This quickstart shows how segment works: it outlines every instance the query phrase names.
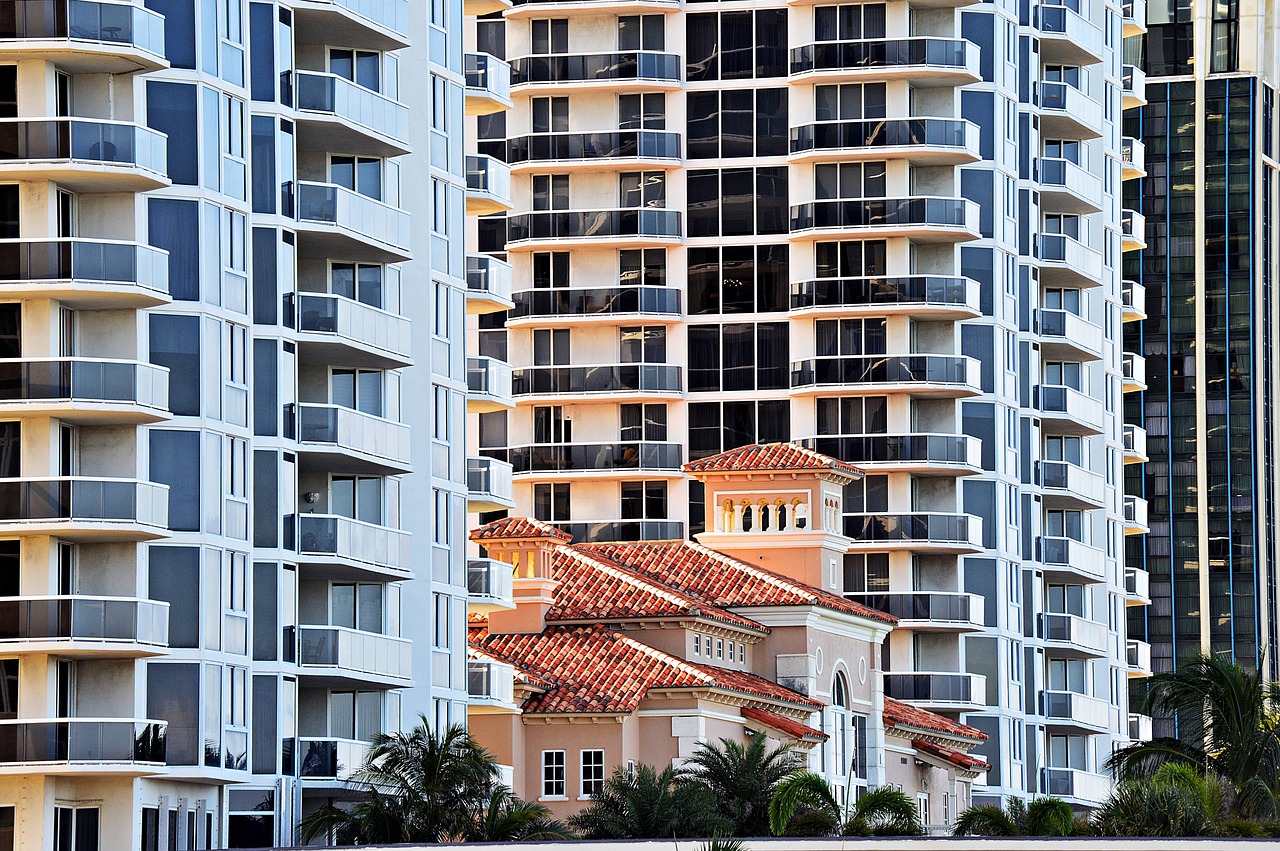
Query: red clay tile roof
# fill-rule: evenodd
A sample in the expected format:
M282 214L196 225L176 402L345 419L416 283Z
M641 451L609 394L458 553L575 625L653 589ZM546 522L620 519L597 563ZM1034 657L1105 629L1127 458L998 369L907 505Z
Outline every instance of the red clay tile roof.
M708 472L830 470L859 477L863 471L845 462L793 443L770 443L744 446L684 464L683 469L690 473Z
M922 739L915 739L911 742L916 749L933 755L948 761L961 768L974 771L987 771L991 766L985 759L975 756Z
M797 740L824 741L830 738L828 734L793 719L755 707L743 707L741 711L742 716L747 719Z
M897 624L897 617L729 557L696 543L685 541L658 541L581 544L575 548L620 563L675 589L695 595L723 608L770 606L818 606L890 624Z
M799 706L821 706L809 698L753 675L685 662L599 625L576 627L550 627L539 634L497 635L471 631L478 649L527 669L550 684L546 692L530 697L522 707L525 713L624 713L634 711L651 688L718 688Z
M548 538L566 542L572 540L572 536L544 522L529 517L509 517L497 520L473 530L470 535L471 540L481 542L489 540L522 540Z
M984 741L989 738L988 734L976 728L953 721L943 716L921 709L885 696L884 701L883 719L886 727L900 727L932 732L959 739L964 739L976 742Z
M552 554L554 577L560 583L555 593L555 603L546 615L547 621L582 621L591 622L680 617L704 618L764 634L769 632L768 628L750 619L726 610L698 596L672 588L634 570L597 554L584 551L576 547L560 547Z

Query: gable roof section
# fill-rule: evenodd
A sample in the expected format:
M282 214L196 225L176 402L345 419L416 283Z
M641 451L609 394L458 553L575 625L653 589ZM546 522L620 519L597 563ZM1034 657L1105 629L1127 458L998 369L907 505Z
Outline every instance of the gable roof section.
M840 460L793 443L769 443L744 446L684 464L683 470L690 473L793 471L832 471L861 478L862 470Z
M942 735L976 744L989 739L988 734L976 728L953 721L945 717L910 705L886 696L884 700L883 718L886 728L901 728L905 731L914 730Z
M564 542L572 541L572 536L547 523L528 517L506 517L472 530L470 540L481 542L492 540L525 540L550 538Z

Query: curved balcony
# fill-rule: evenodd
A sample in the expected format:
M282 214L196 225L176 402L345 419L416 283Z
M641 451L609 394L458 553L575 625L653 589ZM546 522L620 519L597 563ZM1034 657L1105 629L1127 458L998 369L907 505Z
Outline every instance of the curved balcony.
M518 712L514 697L514 668L510 665L494 661L467 660L467 675L468 711L480 714Z
M133 361L68 358L0 360L0 415L23 417L54 417L67 422L85 425L134 424L154 423L169 418L169 369Z
M487 255L467 255L466 262L467 300L467 314L487 314L509 310L513 307L512 294L512 270L510 264Z
M138 71L156 71L170 66L165 57L165 24L163 16L137 5L121 2L91 2L87 0L18 0L6 4L8 12L0 26L0 54L8 60L36 59L50 61L67 70L82 73L123 74Z
M511 10L506 13L505 17L512 19L552 15L602 15L633 14L649 12L661 14L662 13L680 11L680 3L675 0L511 0L513 5Z
M957 242L980 238L978 206L965 198L923 197L819 200L791 207L791 239L827 239L838 237L863 239L886 238L908 238L918 242Z
M844 534L853 540L853 551L867 550L871 551L900 550L947 553L965 553L983 550L981 518L965 514L937 513L907 513L903 514L845 514L843 520Z
M487 512L514 508L512 481L512 464L492 457L473 457L467 457L468 510L472 512Z
M22 654L52 654L64 658L138 658L164 654L168 645L169 603L122 597L77 596L29 596L0 599L0 652Z
M1069 691L1043 691L1040 695L1041 713L1046 720L1046 725L1057 730L1076 734L1105 733L1110 729L1111 707L1107 701L1090 696Z
M907 593L848 593L845 597L868 607L894 615L900 620L896 628L917 631L952 632L957 633L981 631L985 629L985 600L980 595L964 593L915 591Z
M1102 434L1105 415L1103 402L1076 389L1060 385L1039 385L1034 388L1035 408L1040 412L1044 432L1048 434Z
M508 63L486 53L466 53L464 61L465 93L465 111L467 115L487 115L510 110L513 105L511 98L511 68Z
M1037 236L1042 285L1089 288L1102 285L1103 258L1101 253L1069 235L1041 233Z
M1042 490L1043 505L1047 508L1055 508L1087 510L1104 506L1105 484L1102 476L1074 463L1059 460L1037 461L1038 482Z
M308 567L308 578L356 579L365 578L398 580L411 578L410 534L401 530L338 515L303 514L296 516L297 525L296 544L300 563Z
M411 326L407 318L341 295L299 292L287 297L287 313L292 314L298 335L300 363L340 364L391 369L408 366L413 363L410 353Z
M879 316L903 314L925 318L944 318L964 319L980 315L980 287L976 281L962 277L914 275L897 277L820 278L792 284L790 302L791 313L821 317L868 315Z
M339 258L375 262L397 262L411 259L410 242L410 217L406 211L335 184L301 182L296 185L300 257Z
M1047 654L1057 658L1106 657L1108 648L1108 632L1106 624L1072 614L1048 612L1041 615L1042 636Z
M1084 140L1101 137L1103 110L1100 103L1068 83L1047 81L1037 81L1035 85L1036 95L1035 103L1041 114L1041 135L1048 138L1079 139Z
M1145 289L1144 285L1132 280L1123 280L1122 285L1122 322L1140 321L1147 318Z
M792 363L791 385L794 391L808 394L838 392L848 395L871 395L898 392L920 397L953 398L980 394L978 364L975 360L966 356L936 355L892 355L879 354L821 357Z
M645 51L608 53L528 56L512 59L512 88L522 94L533 95L549 92L562 93L570 90L603 89L613 92L678 89L682 81L683 58L677 54Z
M1056 797L1074 805L1091 808L1095 808L1102 804L1111 794L1113 783L1109 776L1072 768L1050 767L1042 767L1040 771L1041 775L1040 794Z
M513 374L513 394L518 397L533 397L554 395L564 402L574 398L589 399L613 396L620 397L642 396L657 399L679 399L682 395L682 370L680 366L641 364L612 364L576 367L540 366L516 369Z
M1147 642L1128 638L1126 648L1126 658L1130 678L1143 678L1152 676L1151 647Z
M1122 442L1125 464L1138 463L1146 463L1149 459L1147 448L1147 434L1145 428L1132 424L1123 424Z
M1042 566L1047 580L1072 584L1084 583L1089 584L1102 582L1105 578L1105 552L1071 537L1036 537L1036 557Z
M286 434L296 434L301 469L328 472L366 473L373 475L398 475L411 471L410 450L410 430L408 425L339 405L307 403L285 406L285 422L294 428L286 427Z
M382 157L400 156L408 153L409 110L406 105L332 73L300 70L292 74L298 133L298 150L313 151L338 150L355 154Z
M52 719L0 719L0 775L46 775L51 774L140 776L165 772L167 722L161 721L109 718L56 718Z
M623 168L642 168L659 169L677 167L681 161L681 137L679 133L657 130L620 130L616 131L583 133L577 132L541 133L510 138L506 140L506 161L516 171L526 171L535 168L550 168L560 171L617 170Z
M1146 0L1122 0L1122 37L1127 38L1147 33L1147 5Z
M307 678L307 685L327 685L333 687L380 685L394 687L407 685L411 677L411 640L402 638L337 626L299 625L299 672Z
M679 211L657 208L629 208L593 211L543 211L507 216L507 250L514 251L559 248L566 242L588 241L593 245L618 248L671 245L678 244L682 237L682 217Z
M78 477L0 479L0 531L7 535L37 534L84 542L133 541L151 540L168 534L168 486L136 480Z
M1122 368L1123 392L1127 393L1144 391L1147 389L1146 368L1146 360L1142 355L1126 352L1122 356Z
M1146 238L1145 217L1139 212L1128 209L1123 209L1121 215L1122 252L1143 250L1147 247Z
M629 478L655 476L663 478L681 478L682 445L677 443L625 441L613 443L583 444L540 444L512 447L508 455L514 475L530 479L551 478L557 481L603 475L607 478L614 478L617 473L625 472Z
M597 520L595 521L563 522L552 523L556 528L572 536L574 542L579 543L601 542L685 540L685 524L679 521L661 520Z
M953 711L982 710L986 705L986 679L985 675L955 672L931 672L897 673L885 672L883 676L885 695L894 699L910 703L921 708L938 711Z
M143 192L171 185L167 173L167 136L141 125L125 122L66 117L34 119L0 119L0 178L55 182L74 192Z
M298 741L299 747L299 774L305 785L328 785L316 781L346 781L363 766L371 744L365 741L337 738L324 738L300 737Z
M467 559L468 612L485 613L502 610L510 610L515 608L513 593L514 565L489 558Z
M1047 63L1084 66L1102 63L1104 55L1104 40L1102 30L1067 5L1038 5L1035 10L1035 25L1040 37L1040 59Z
M1087 170L1077 163L1065 158L1041 157L1036 159L1036 177L1039 184L1042 210L1046 212L1095 213L1102 210L1103 187L1101 178Z
M1122 79L1121 83L1122 95L1122 107L1126 109L1137 108L1147 105L1148 101L1145 93L1146 83L1146 75L1144 71L1136 66L1125 64L1122 69Z
M956 165L974 162L980 159L980 131L976 124L962 119L936 118L882 118L857 120L820 122L794 127L790 131L790 162L810 162L903 159L918 165Z
M929 37L912 37L820 42L793 48L790 53L791 83L831 83L843 81L871 81L909 79L913 86L944 85L964 85L980 81L979 48L966 40Z
M1127 606L1143 606L1150 605L1151 601L1149 586L1150 582L1148 571L1138 568L1125 568L1125 589Z
M981 441L977 438L963 435L914 433L897 435L879 434L848 436L823 436L807 438L799 442L804 446L854 465L868 473L908 472L917 475L966 475L981 472Z
M1038 328L1042 357L1049 360L1088 361L1102 359L1103 332L1100 326L1080 316L1065 310L1040 308L1037 312Z
M466 193L466 214L470 216L475 215L486 215L508 211L513 207L511 192L511 170L507 164L489 155L467 155L465 159L467 188Z
M60 301L71 307L82 309L148 307L170 302L168 251L132 242L59 238L32 240L20 239L0 240L0 296L11 298L44 298Z
M486 413L513 408L512 381L513 372L511 366L505 362L489 357L467 358L467 382L468 386L467 405L468 413Z
M1121 150L1122 180L1127 180L1141 178L1146 176L1145 159L1145 146L1141 140L1127 136L1122 138Z
M1148 501L1141 497L1125 494L1123 501L1123 508L1124 530L1126 535L1145 534L1150 531L1148 516Z
M571 289L534 289L515 293L513 309L508 314L507 327L548 323L561 327L566 323L597 322L609 324L639 320L676 323L682 317L681 288L649 286L622 286L618 287Z
M318 45L332 43L333 33L342 33L344 45L379 50L393 50L409 47L409 0L297 0L291 6L294 13L294 33L297 44Z

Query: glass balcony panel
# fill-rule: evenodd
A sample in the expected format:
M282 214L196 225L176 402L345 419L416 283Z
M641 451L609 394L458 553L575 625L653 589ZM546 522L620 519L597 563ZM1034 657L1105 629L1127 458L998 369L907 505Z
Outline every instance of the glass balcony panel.
M16 598L0 599L0 642L27 641L111 641L144 643L162 646L168 643L168 603L122 598L98 598L83 596L59 596L55 597Z
M620 442L601 444L557 444L514 447L510 451L509 457L514 473L533 473L622 470L651 471L678 471L682 463L682 445L674 443Z
M1062 613L1045 613L1041 615L1045 641L1061 645L1069 645L1090 655L1098 655L1105 654L1108 643L1107 624L1089 620L1079 616Z
M682 386L682 370L679 366L636 364L617 364L579 367L531 367L515 370L513 374L513 391L515 395L552 394L638 393L643 392L666 393L680 393Z
M545 83L568 83L620 81L628 80L679 83L682 79L682 58L676 54L638 51L614 53L537 56L528 56L515 59L511 62L512 86Z
M953 148L977 151L978 127L971 122L961 119L927 118L888 118L814 123L792 128L790 135L790 152L794 154L817 150L835 150L922 147Z
M158 63L165 54L164 16L133 4L76 0L12 0L10 15L0 16L0 41L66 39L84 42L98 42L108 45L128 45L154 55Z
M298 220L335 226L406 252L410 242L410 219L406 211L334 184L303 182L298 184Z
M870 198L846 200L821 200L791 207L791 231L820 228L932 227L976 229L976 206L964 198L921 197L904 198Z
M1107 702L1094 697L1067 691L1043 691L1041 695L1042 714L1051 721L1070 722L1078 725L1105 730L1110 726L1111 707Z
M984 600L980 596L961 593L926 592L879 594L845 594L848 598L877 610L889 613L902 620L911 621L981 625L984 621Z
M860 542L910 542L971 545L981 539L981 518L963 514L914 513L910 514L845 514L844 519L844 535Z
M792 387L816 385L922 384L955 385L963 389L976 388L976 362L965 356L927 355L867 355L826 357L802 361L792 365Z
M682 236L682 218L679 211L654 208L627 209L591 211L545 211L515 215L507 217L508 243L533 240L545 240L634 237L659 240L678 239Z
M632 130L624 131L585 133L544 133L511 138L506 141L506 162L513 165L528 162L559 161L567 162L608 159L680 160L680 134L668 131Z
M790 305L792 310L817 307L860 306L879 308L894 306L913 305L978 309L978 284L969 278L941 276L822 278L792 284Z
M1041 771L1041 794L1086 802L1093 804L1101 804L1111 794L1112 782L1108 776L1071 768L1043 767Z
M408 570L410 566L409 535L401 530L334 515L301 514L297 518L299 551L304 554L332 557L366 563L394 570Z
M75 118L38 119L0 119L0 163L20 161L69 161L129 166L153 172L159 176L167 176L167 140L164 134L136 124Z
M137 362L59 358L43 360L0 360L0 406L11 403L68 402L133 404L162 411L168 410L169 369Z
M921 703L985 704L985 679L982 675L962 673L893 673L885 672L884 677L886 695L896 700Z
M925 66L958 69L968 69L972 63L976 64L977 52L975 46L965 40L924 37L898 39L871 39L851 41L820 42L791 49L791 74L799 74L812 71Z
M64 763L81 764L104 763L137 763L160 764L165 763L167 723L138 720L51 719L47 720L0 720L0 764L9 765L28 763Z
M358 673L404 679L411 677L411 642L407 639L336 626L304 626L299 627L300 643L299 663L304 666L334 667Z
M301 110L335 115L345 121L397 140L406 140L409 126L409 111L407 106L380 93L365 88L334 74L311 71L295 71L294 76L296 107Z
M0 522L77 522L114 521L168 527L168 486L153 483L119 479L98 479L63 477L42 479L0 479Z
M674 540L685 539L685 524L679 521L661 520L600 520L598 521L560 522L552 524L558 529L572 536L574 542L582 543L589 542Z
M580 289L535 289L514 293L515 308L508 314L508 321L529 317L565 317L622 314L645 314L679 316L681 312L681 292L678 288L641 286Z
M963 435L927 434L913 434L899 435L876 434L872 435L815 437L801 441L802 445L855 465L934 463L979 466L981 445L978 439Z

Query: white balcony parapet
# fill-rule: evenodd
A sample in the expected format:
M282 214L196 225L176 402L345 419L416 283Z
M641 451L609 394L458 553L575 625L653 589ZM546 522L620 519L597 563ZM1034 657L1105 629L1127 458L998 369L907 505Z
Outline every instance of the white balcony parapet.
M470 611L485 612L514 608L513 587L513 565L493 559L468 559L467 566L468 607Z
M411 663L411 643L409 639L337 626L304 624L299 626L300 649L299 664L303 667L331 668L372 677L408 680L412 676Z

